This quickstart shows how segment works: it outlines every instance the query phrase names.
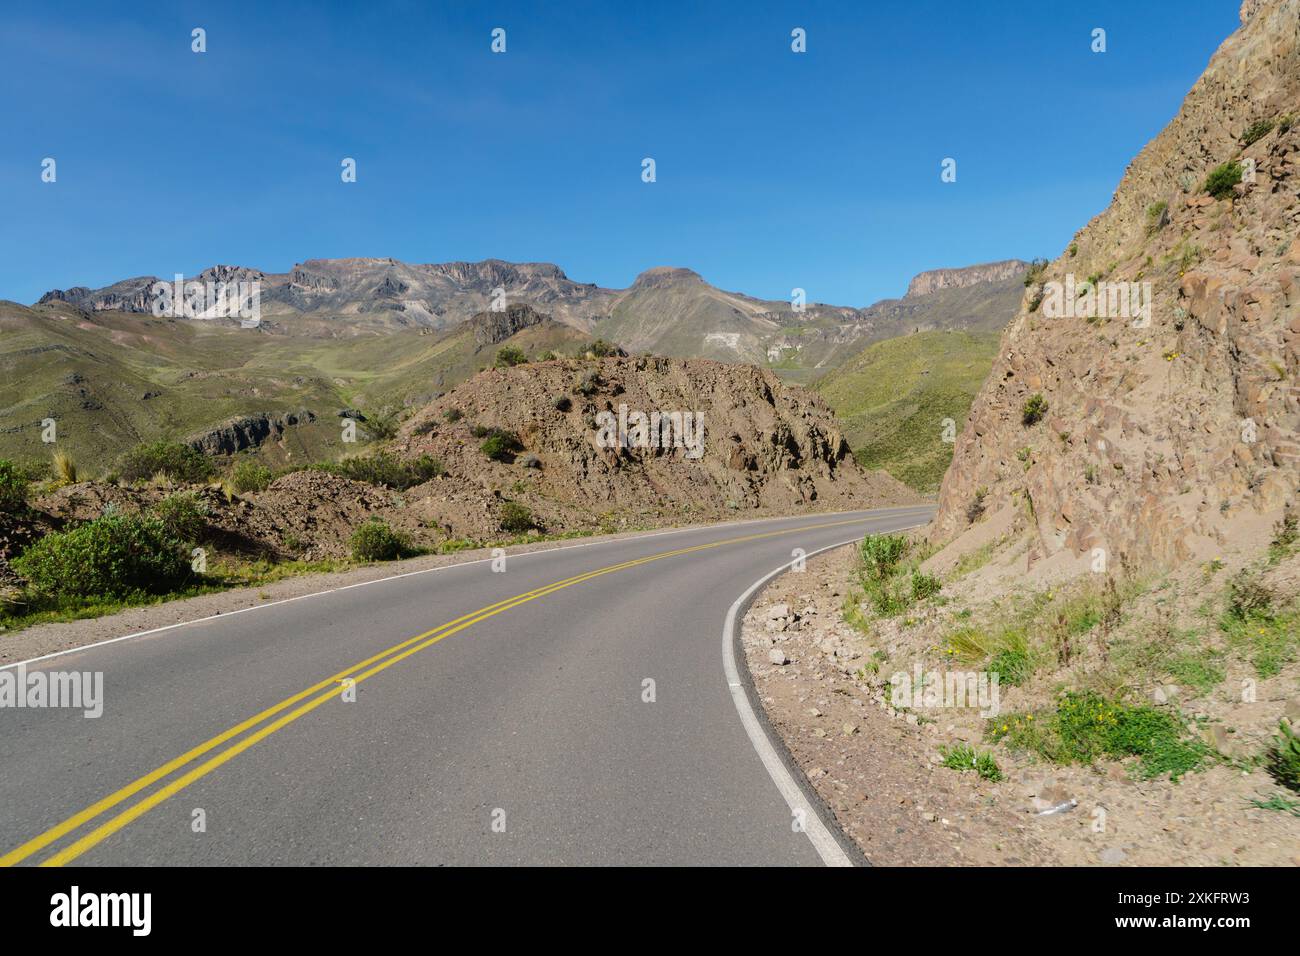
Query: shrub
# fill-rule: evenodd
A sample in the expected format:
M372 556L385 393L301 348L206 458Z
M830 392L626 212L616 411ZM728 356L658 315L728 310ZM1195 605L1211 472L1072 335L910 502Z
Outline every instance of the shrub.
M1247 569L1243 569L1229 582L1227 612L1228 616L1242 622L1248 622L1254 619L1271 619L1274 596L1272 591Z
M518 458L517 463L519 466L530 469L542 469L542 464L541 459L537 456L533 454L525 454Z
M445 410L443 414L444 419L449 423L455 423L459 421L464 417L464 413L458 408L453 407Z
M119 476L128 481L143 481L160 474L178 482L203 482L213 474L213 465L200 451L179 442L160 440L137 446L126 453L119 463Z
M617 347L603 339L598 338L591 343L588 350L595 356L599 358L608 357L617 355L619 351Z
M192 493L185 492L169 495L153 506L150 511L164 526L170 536L181 542L190 543L199 541L206 527L209 510L206 504L202 502Z
M493 430L479 447L482 453L492 460L502 462L507 461L511 455L522 447L517 437L507 431Z
M566 395L561 394L552 397L552 405L554 409L562 413L570 411L572 407L571 399Z
M1158 231L1165 224L1165 214L1168 206L1167 202L1162 200L1149 206L1146 211L1146 230L1148 235L1151 235Z
M1049 407L1042 393L1036 393L1024 402L1022 409L1022 423L1026 426L1032 426L1042 420Z
M1273 743L1268 752L1266 765L1269 773L1278 783L1294 791L1300 791L1300 739L1285 719L1279 723L1279 732L1273 739Z
M941 581L919 571L920 556L913 554L914 546L904 535L881 535L869 535L863 539L859 552L858 580L868 600L879 615L888 616L897 614L919 601L931 597L941 589ZM858 611L855 598L846 612L851 623L860 624L854 617Z
M594 372L587 372L575 382L572 389L574 393L585 397L589 397L597 392L599 388L603 383L600 376Z
M238 460L234 465L230 474L230 481L232 486L237 493L257 492L265 490L274 478L272 470L251 458L245 457Z
M312 466L317 469L355 480L400 491L422 483L445 473L441 462L426 454L409 461L404 461L386 452L379 452L372 455L347 458L334 463Z
M500 526L503 531L514 534L523 534L538 527L538 524L528 509L516 502L505 502L501 508Z
M40 539L12 563L36 593L57 596L121 598L140 592L160 594L175 590L189 579L192 572L181 545L160 518L150 515L129 515L113 513L60 533L52 533Z
M1243 173L1241 165L1233 160L1222 164L1214 168L1207 177L1204 186L1205 192L1217 199L1223 199L1232 195L1234 186L1241 182Z
M1047 259L1035 258L1030 264L1024 276L1023 284L1027 288L1037 284L1048 266Z
M1249 147L1272 131L1275 125L1274 120L1259 120L1249 126L1242 134L1242 138L1243 147Z
M384 521L377 519L371 519L358 527L351 536L350 545L353 558L358 561L388 561L398 559L410 551L410 545L406 536L393 530Z
M524 352L516 346L504 346L497 351L495 360L494 367L499 368L513 367L518 365L527 363L527 358Z
M976 490L974 497L967 507L966 512L966 516L968 523L973 524L977 522L983 515L985 511L985 500L988 494L988 488L981 487Z
M25 504L29 480L25 472L11 461L4 459L0 459L0 510L11 512L21 510Z

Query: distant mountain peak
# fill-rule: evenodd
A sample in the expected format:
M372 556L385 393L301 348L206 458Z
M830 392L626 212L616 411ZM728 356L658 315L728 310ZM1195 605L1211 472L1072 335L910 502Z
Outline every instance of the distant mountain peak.
M911 280L906 295L910 297L929 294L941 289L960 288L986 282L998 282L1021 276L1030 264L1017 258L957 268L936 269L919 273Z

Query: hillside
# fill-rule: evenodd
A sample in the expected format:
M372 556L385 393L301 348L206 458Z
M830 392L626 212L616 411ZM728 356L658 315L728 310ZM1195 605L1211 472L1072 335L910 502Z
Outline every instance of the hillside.
M943 441L945 420L952 420L954 432L965 420L973 399L987 376L1001 336L995 331L968 331L947 330L905 335L871 344L815 385L835 412L858 461L866 468L883 470L924 494L935 494L952 457L953 441Z
M348 408L370 413L426 401L492 363L497 349L509 344L532 356L554 349L574 350L589 340L582 332L539 315L505 336L477 331L493 318L475 319L444 332L410 330L346 339L293 337L217 322L174 319L114 311L85 312L58 301L33 308L0 301L0 427L6 457L42 467L48 465L51 447L41 442L42 422L52 417L57 424L58 447L91 472L102 472L129 446L159 438L195 439L233 428L251 433L267 427L258 422L294 423L273 431L258 453L270 463L282 465L335 457L349 448L341 440L339 412Z

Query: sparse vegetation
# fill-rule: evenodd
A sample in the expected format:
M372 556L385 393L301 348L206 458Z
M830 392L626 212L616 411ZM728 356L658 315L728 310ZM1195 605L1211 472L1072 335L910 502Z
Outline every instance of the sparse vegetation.
M465 416L461 409L454 407L450 407L443 412L443 416L445 421L452 424L458 422Z
M860 546L857 579L865 598L875 613L884 616L895 616L920 601L931 598L941 590L941 581L919 570L919 566L927 555L904 535L867 535ZM851 594L846 610L846 619L861 626L860 598Z
M1047 402L1041 393L1036 393L1027 399L1022 407L1022 423L1027 427L1033 426L1042 420L1049 407Z
M959 744L950 748L942 746L938 749L942 757L942 766L962 772L975 771L981 779L996 783L1004 778L992 754L985 752L978 752L966 744Z
M26 496L29 485L29 480L25 471L11 461L4 459L0 459L0 511L13 512L20 510L25 506Z
M1241 182L1243 174L1242 166L1237 161L1228 161L1214 168L1207 177L1204 186L1204 191L1216 199L1223 199L1232 195L1234 187Z
M1160 230L1165 221L1165 216L1168 206L1167 202L1162 200L1152 204L1146 209L1146 231L1148 236L1152 235Z
M54 453L52 461L52 467L55 479L59 484L74 484L78 482L79 471L75 461L66 451L61 450Z
M522 445L513 433L506 430L492 429L480 446L482 453L490 459L500 462L507 462L515 452L521 450Z
M559 412L566 413L572 409L572 402L568 395L561 394L553 397L551 402L554 409Z
M1274 736L1272 744L1268 751L1266 764L1269 774L1281 785L1291 790L1300 792L1300 739L1285 719L1279 722L1278 734Z
M1200 768L1211 755L1210 748L1191 732L1178 715L1143 705L1131 706L1089 691L1063 693L1053 710L995 718L989 725L990 738L1033 753L1050 762L1060 764L1091 764L1102 758L1120 759L1137 757L1138 776L1147 779L1168 775L1175 780L1184 774Z
M521 349L515 346L507 345L497 351L494 364L494 368L505 368L512 367L527 363L527 357Z
M588 350L594 357L601 358L618 355L618 347L601 338L597 338L588 346Z
M1023 285L1027 288L1039 283L1048 265L1047 259L1035 258L1029 265L1024 276Z
M337 462L314 465L313 468L354 480L401 491L445 474L445 470L440 461L426 454L412 460L401 460L386 452L378 452L371 455L346 458Z
M201 483L212 476L214 469L211 461L196 449L178 442L162 440L140 445L127 452L120 461L118 471L121 478L127 481L144 481L159 475L180 483Z
M1241 134L1241 138L1243 147L1249 147L1272 131L1276 125L1274 121L1270 119L1265 119L1254 122Z
M501 508L500 527L503 531L514 534L523 534L538 527L537 523L530 511L524 506L516 502L504 502Z
M264 491L272 481L274 476L270 468L249 457L241 457L231 468L229 479L232 488L239 494Z
M989 490L985 487L981 487L975 490L974 496L968 505L966 511L966 516L968 523L973 524L977 522L983 515L986 507L985 503Z

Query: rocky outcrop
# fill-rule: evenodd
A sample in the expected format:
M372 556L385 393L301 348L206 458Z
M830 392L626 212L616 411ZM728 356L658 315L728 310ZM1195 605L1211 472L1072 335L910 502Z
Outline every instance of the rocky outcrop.
M1223 44L1173 120L1133 161L1107 209L1084 228L1062 256L1044 268L1003 337L999 356L970 414L942 488L934 538L945 541L969 527L977 498L985 510L1011 509L1016 525L1031 533L1028 565L1057 556L1086 558L1097 549L1120 561L1169 564L1220 548L1239 535L1257 533L1295 492L1300 464L1300 214L1300 0L1271 0L1250 5L1244 25ZM1026 402L1038 394L1047 405L1041 420L1025 419ZM1206 177L1223 164L1228 182L1211 196Z
M543 314L524 304L514 304L501 311L487 311L478 313L469 320L476 344L481 347L500 343L526 328L534 326L550 320L550 316Z
M234 418L213 429L186 439L186 444L208 455L229 455L258 447L269 440L278 440L288 428L314 422L316 417L309 409L278 415L267 412Z
M1024 274L1029 264L1017 258L960 268L931 270L917 274L910 282L906 295L911 297L928 295L940 290L962 288L983 283L995 283L1020 277Z
M427 453L444 463L449 473L488 487L510 487L524 470L517 459L532 455L530 488L549 506L574 507L588 512L714 514L736 509L852 508L919 500L913 492L883 473L865 471L854 461L830 411L817 394L785 386L771 371L699 360L633 357L584 362L554 361L486 371L448 393L405 424L395 447L410 458ZM679 416L698 441L639 443L631 432L626 442L608 442L601 432L603 423L631 419L635 413ZM520 440L513 460L493 461L480 449L484 435L495 428Z

